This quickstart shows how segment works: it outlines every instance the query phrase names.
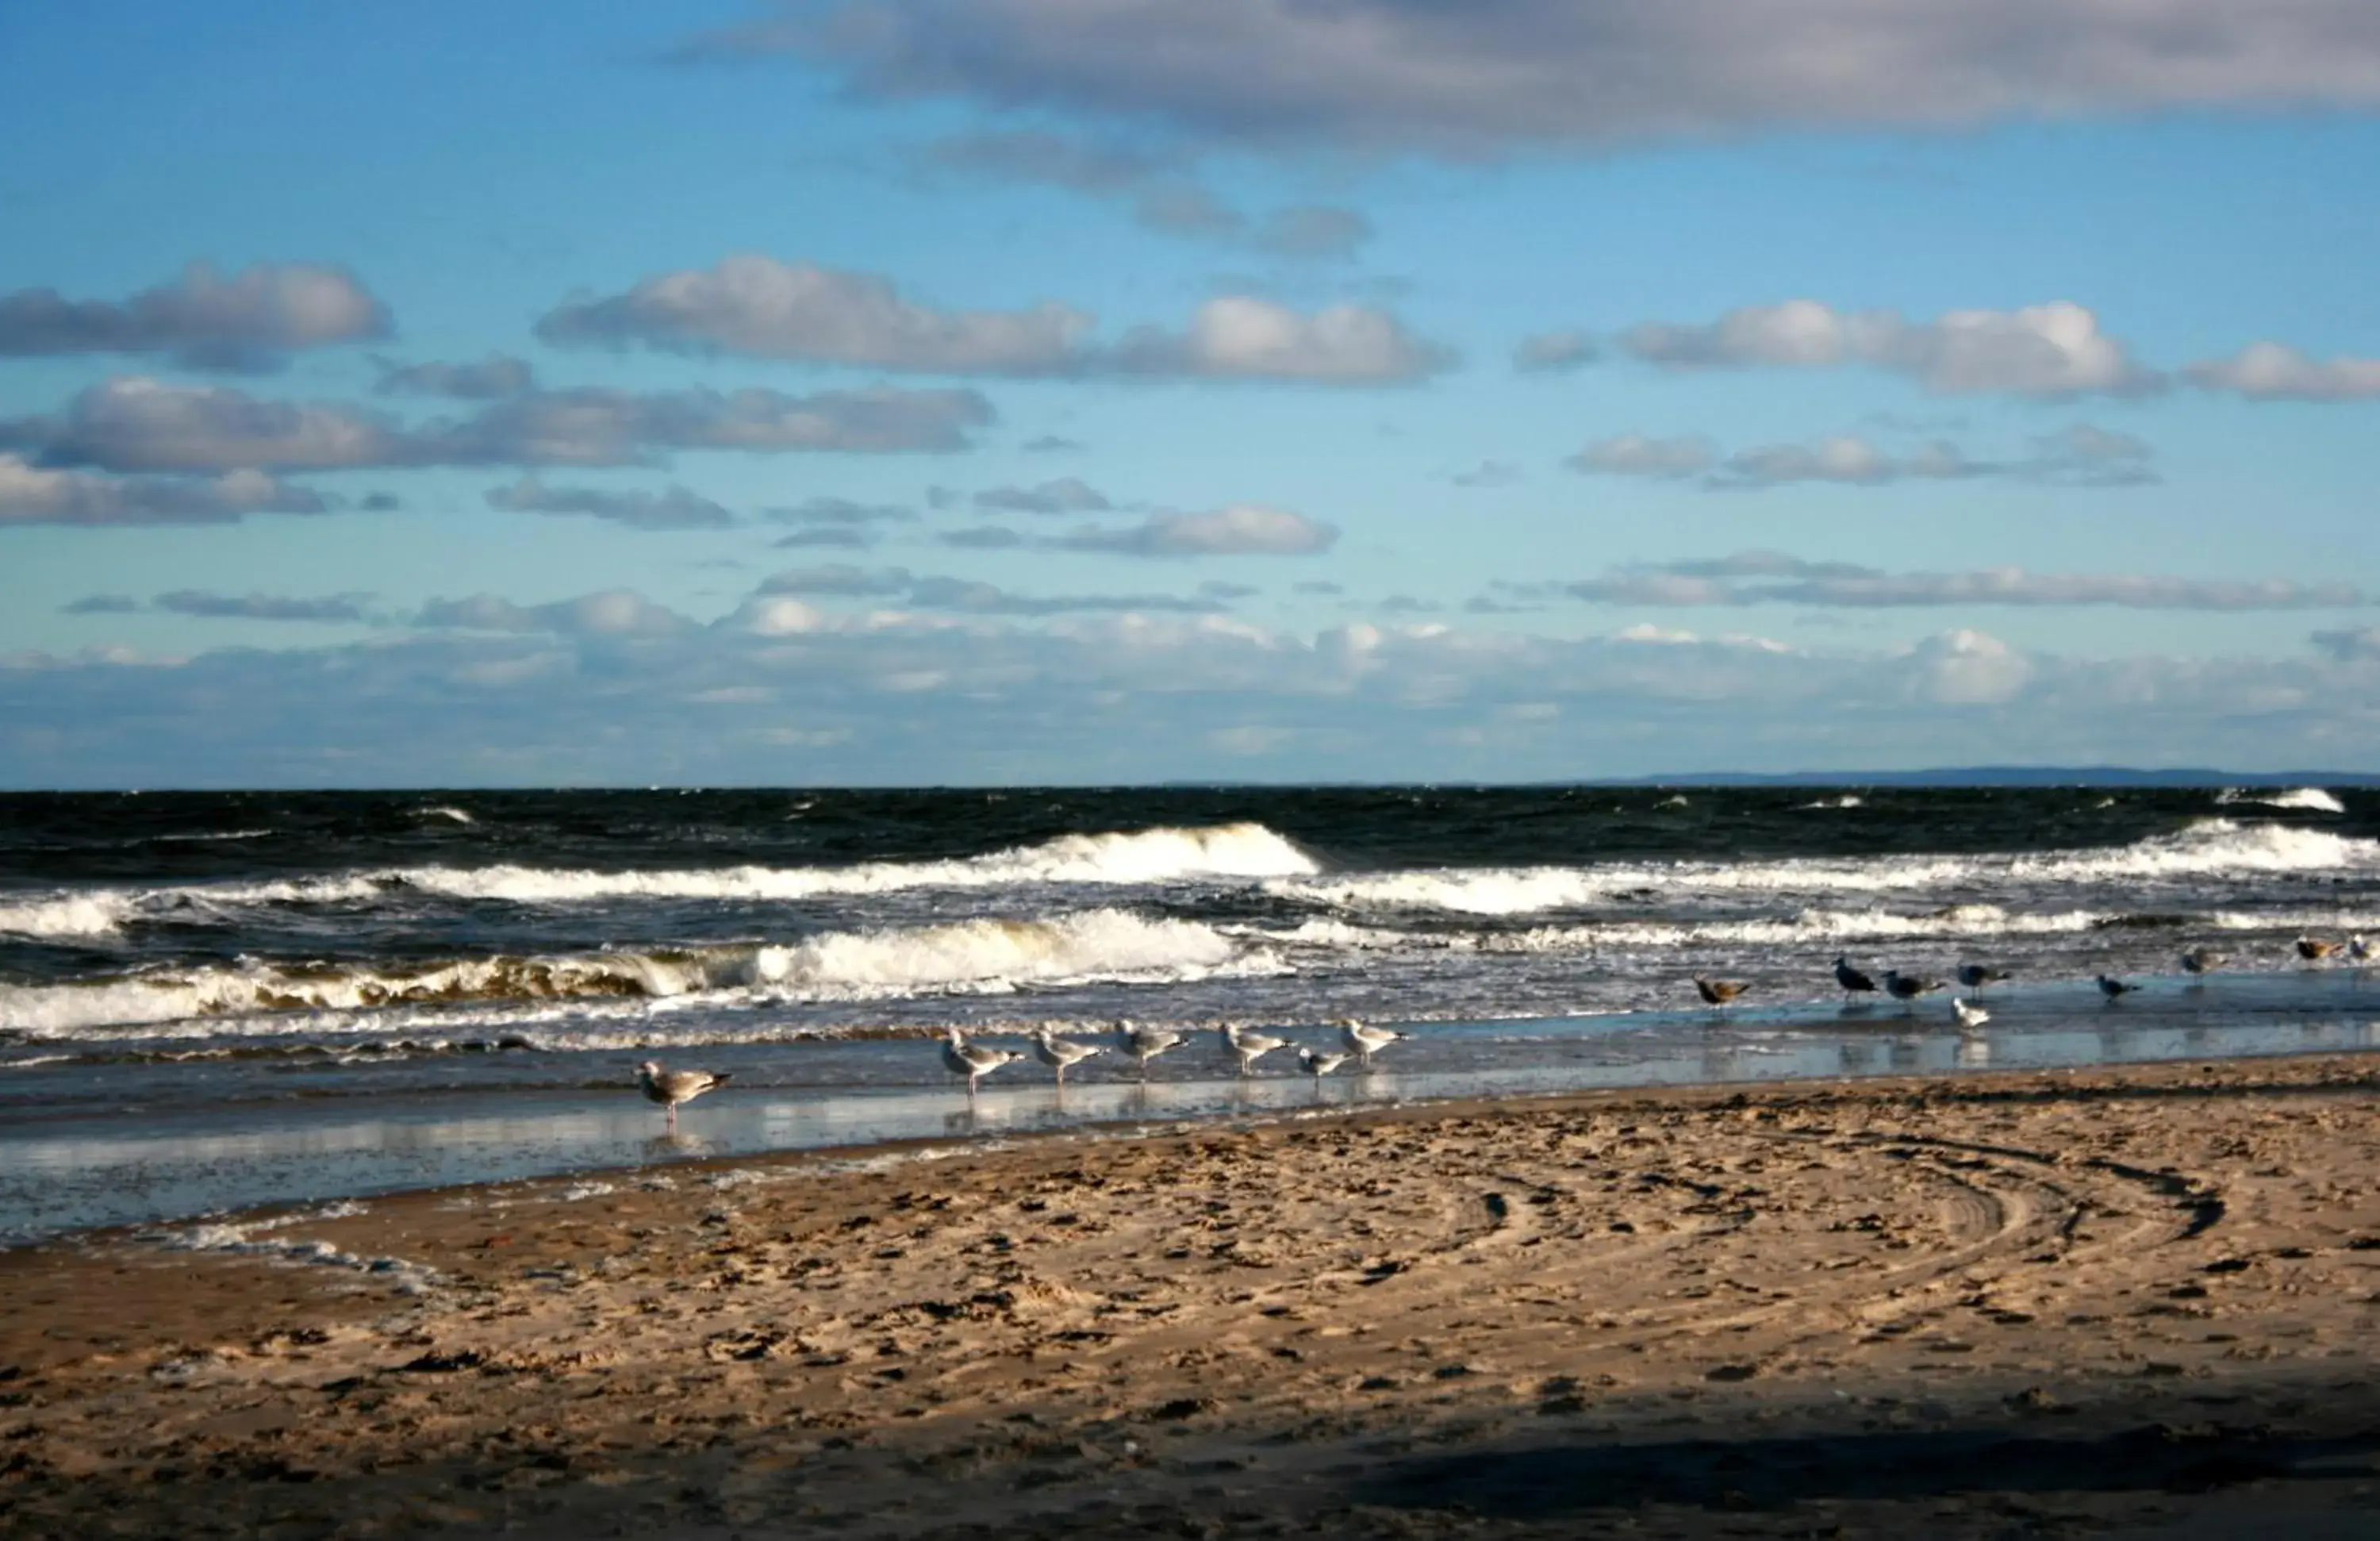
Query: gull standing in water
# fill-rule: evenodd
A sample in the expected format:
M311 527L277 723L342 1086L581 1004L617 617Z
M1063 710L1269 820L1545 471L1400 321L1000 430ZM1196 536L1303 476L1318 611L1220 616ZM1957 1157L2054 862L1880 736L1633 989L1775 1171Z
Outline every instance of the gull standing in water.
M1148 1061L1179 1046L1184 1039L1181 1032L1140 1025L1123 1019L1115 1025L1115 1032L1122 1049L1136 1061L1142 1080L1148 1079Z
M1014 1050L986 1047L969 1043L956 1025L951 1025L941 1051L943 1063L950 1073L966 1076L968 1095L971 1098L977 1095L980 1076L1023 1059L1023 1054Z
M2225 957L2204 944L2186 949L2180 956L2180 965L2184 972L2194 977L2204 975L2218 969L2225 961Z
M2103 974L2096 975L2095 985L2108 1004L2114 1003L2126 994L2136 991L2140 987Z
M1221 1027L1220 1034L1226 1046L1238 1059L1238 1074L1245 1076L1249 1074L1256 1061L1263 1055L1286 1045L1288 1040L1275 1036L1245 1030L1234 1023Z
M1924 994L1945 988L1942 981L1900 975L1895 970L1888 968L1884 973L1884 988L1893 998L1906 1003L1912 1002Z
M1962 1030L1971 1030L1981 1026L1990 1020L1990 1013L1983 1008L1973 1004L1961 998L1952 997L1950 1002L1951 1012Z
M1956 977L1961 986L1979 993L1991 984L2005 981L2010 977L2009 972L1980 964L1969 963L1961 965L1956 971Z
M1713 979L1703 977L1695 977L1693 981L1701 999L1707 1004L1715 1008L1724 1008L1750 989L1748 983Z
M1370 1069L1373 1054L1392 1043L1408 1038L1410 1035L1397 1030L1366 1025L1354 1018L1346 1018L1340 1021L1342 1041L1366 1069Z
M638 1083L647 1099L664 1107L668 1127L674 1130L676 1107L726 1084L732 1077L732 1073L714 1073L703 1071L666 1071L656 1062L648 1061L638 1066Z
M1103 1047L1056 1037L1046 1025L1037 1031L1034 1042L1034 1053L1042 1062L1055 1069L1057 1083L1062 1086L1067 1068L1104 1051Z
M2310 964L2324 962L2340 951L2341 943L2301 934L2294 941L2294 949L2301 959Z
M1859 993L1874 993L1877 989L1876 982L1872 977L1850 965L1846 956L1839 954L1833 965L1833 976L1848 1000L1853 995Z
M1345 1053L1319 1052L1309 1047L1300 1046L1297 1055L1299 1065L1318 1081L1321 1077L1331 1074L1346 1062L1351 1056Z

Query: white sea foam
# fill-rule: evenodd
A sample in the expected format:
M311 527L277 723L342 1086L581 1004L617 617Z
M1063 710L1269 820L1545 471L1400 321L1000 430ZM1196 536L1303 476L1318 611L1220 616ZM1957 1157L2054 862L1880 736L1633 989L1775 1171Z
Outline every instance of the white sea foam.
M118 892L70 893L17 904L0 904L0 933L38 938L66 937L87 938L109 936L117 932L134 906L130 899Z
M2346 813L2345 806L2334 794L2321 787L2308 786L2287 789L2226 788L2216 799L2218 806L2256 805L2284 809L2338 814Z
M794 943L476 959L422 967L325 965L286 967L247 959L237 965L160 970L91 983L0 987L0 1025L46 1037L91 1036L95 1029L135 1026L196 1036L222 1032L226 1018L258 1019L272 1013L385 1013L389 1009L479 1002L559 1003L581 1013L624 999L650 1011L680 997L844 1001L951 992L993 994L1095 981L1181 982L1231 974L1279 973L1284 966L1265 949L1244 947L1206 924L1099 909L1040 920L965 920L943 925L826 933ZM291 1015L280 1029L255 1019L242 1024L246 1031L354 1031L363 1021L325 1023L310 1015Z
M1037 885L1148 885L1203 879L1253 880L1314 874L1317 865L1288 840L1260 824L1243 822L1206 828L1160 827L1133 831L1068 835L1043 843L942 861L870 863L844 867L764 867L618 871L501 865L461 867L436 865L261 881L91 892L90 901L109 905L118 920L170 912L177 918L236 922L245 910L260 905L312 906L372 904L407 895L558 906L648 899L778 902L938 888L983 890Z
M1864 800L1859 795L1845 794L1835 797L1816 800L1798 806L1803 810L1843 809L1858 808L1864 805Z
M417 815L423 817L443 818L460 825L474 825L478 820L466 810L450 806L432 806L414 810Z
M1481 916L1508 916L1594 905L1644 891L1663 898L1715 893L1947 892L1989 885L2061 886L2128 880L2350 870L2380 871L2380 843L2275 823L2204 819L2178 831L2120 846L2010 855L1812 858L1742 862L1611 863L1583 867L1423 869L1316 880L1276 880L1264 886L1276 895L1345 909L1430 909Z

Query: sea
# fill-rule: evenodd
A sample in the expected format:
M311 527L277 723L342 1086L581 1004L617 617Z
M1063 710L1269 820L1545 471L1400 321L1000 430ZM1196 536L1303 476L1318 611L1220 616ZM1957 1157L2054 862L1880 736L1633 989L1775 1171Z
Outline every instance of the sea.
M2380 932L2380 790L2348 788L1577 787L717 790L18 795L0 796L0 1245L283 1204L811 1147L859 1153L1069 1130L1096 1134L1450 1097L2380 1047L2380 989L2351 965L2304 966L2293 940ZM950 1027L1020 1050L1037 1028L1106 1043L1121 1019L1189 1034L1142 1079L1112 1050L1055 1080L1029 1057L967 1091L945 1072L936 1040ZM1305 1076L1285 1048L1240 1077L1216 1030L1232 1023L1326 1048L1348 1016L1407 1032L1366 1070ZM1993 1020L1961 1032L1941 989L1909 1004L1842 995L1830 971L1834 958L1937 978L1979 961L2012 976L1980 996ZM670 1128L633 1086L644 1060L733 1074ZM1724 1012L1700 1002L1697 975L1750 987ZM2204 943L2227 960L2204 980L2181 975L2179 953ZM2092 981L2104 973L2141 987L2111 1005Z

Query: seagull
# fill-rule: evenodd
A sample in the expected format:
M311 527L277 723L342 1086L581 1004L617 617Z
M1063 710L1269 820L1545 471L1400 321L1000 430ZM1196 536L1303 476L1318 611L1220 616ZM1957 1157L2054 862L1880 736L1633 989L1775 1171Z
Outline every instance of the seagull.
M1991 984L2005 981L2011 977L2007 971L1979 964L1961 964L1956 972L1958 982L1968 989L1980 992Z
M1103 1047L1055 1037L1046 1026L1036 1034L1033 1048L1034 1055L1044 1063L1055 1068L1057 1083L1062 1086L1066 1070L1073 1065L1104 1051Z
M1397 1030L1366 1025L1354 1017L1339 1021L1342 1040L1349 1051L1354 1053L1362 1066L1369 1069L1374 1053L1392 1043L1407 1038L1410 1035Z
M1318 1052L1309 1047L1300 1046L1297 1057L1300 1066L1317 1079L1334 1072L1352 1056L1345 1053Z
M2117 1001L2124 995L2137 990L2139 987L2100 973L2095 979L2098 989L2109 1004Z
M638 1083L647 1099L664 1106L669 1128L674 1129L676 1107L726 1084L733 1073L714 1073L703 1071L664 1071L658 1062L648 1061L638 1065Z
M2330 958L2340 950L2340 942L2301 935L2295 940L2294 946L2298 956L2308 963L2317 963Z
M2346 950L2349 959L2360 966L2365 966L2380 961L2380 944L2375 944L2361 933L2356 933L2348 940Z
M969 1098L976 1096L980 1076L1023 1059L1023 1054L1014 1050L991 1048L969 1043L956 1025L951 1025L941 1050L942 1062L949 1073L966 1076Z
M1953 997L1950 1001L1951 1011L1961 1029L1974 1029L1990 1021L1990 1013L1985 1010L1961 998Z
M2193 976L2201 976L2215 971L2226 961L2223 955L2204 945L2197 945L2185 951L2180 955L2180 965L2185 972Z
M1234 1024L1222 1026L1220 1034L1227 1047L1238 1059L1238 1074L1244 1076L1249 1074L1256 1061L1263 1055L1286 1045L1287 1039L1266 1034L1248 1031Z
M1876 980L1865 973L1851 965L1845 956L1839 955L1833 965L1834 977L1847 998L1855 993L1874 993L1877 988Z
M1184 1042L1184 1035L1178 1032L1135 1024L1129 1021L1118 1021L1114 1029L1121 1047L1137 1062L1143 1081L1147 1079L1149 1061Z
M1751 988L1744 982L1718 980L1697 976L1694 980L1696 990L1704 1001L1715 1008L1725 1007Z
M1900 975L1895 970L1888 968L1884 975L1885 989L1894 999L1910 1003L1922 995L1944 988L1942 981Z

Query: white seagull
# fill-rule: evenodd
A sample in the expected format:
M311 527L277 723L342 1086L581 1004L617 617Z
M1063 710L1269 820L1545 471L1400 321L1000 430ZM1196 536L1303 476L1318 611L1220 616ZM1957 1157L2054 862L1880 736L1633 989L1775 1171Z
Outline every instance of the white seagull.
M1297 1058L1301 1067L1317 1079L1332 1073L1344 1063L1350 1056L1344 1053L1319 1052L1309 1047L1300 1046Z
M1961 998L1953 997L1950 1001L1951 1012L1962 1030L1979 1027L1990 1020L1990 1013L1983 1008L1973 1004Z
M1287 1040L1275 1036L1245 1030L1234 1024L1222 1026L1220 1033L1226 1046L1238 1059L1238 1074L1248 1075L1256 1061L1263 1055L1286 1045Z
M1118 1021L1114 1030L1122 1049L1137 1062L1142 1079L1148 1078L1148 1061L1179 1046L1184 1040L1184 1034L1175 1031L1135 1024L1129 1021Z
M1410 1035L1397 1030L1366 1025L1356 1019L1347 1018L1340 1021L1342 1041L1366 1069L1370 1068L1373 1054L1392 1043L1408 1038Z
M1016 1051L969 1043L956 1025L947 1029L947 1037L941 1050L943 1063L950 1073L966 1076L969 1098L975 1097L980 1076L1023 1059L1023 1055Z
M674 1129L676 1107L726 1084L732 1077L732 1073L714 1073L703 1071L666 1071L656 1061L640 1063L638 1073L638 1084L647 1098L664 1107L669 1128Z
M1103 1047L1057 1037L1045 1026L1037 1032L1034 1042L1034 1056L1055 1070L1058 1084L1062 1085L1067 1068L1104 1051Z

